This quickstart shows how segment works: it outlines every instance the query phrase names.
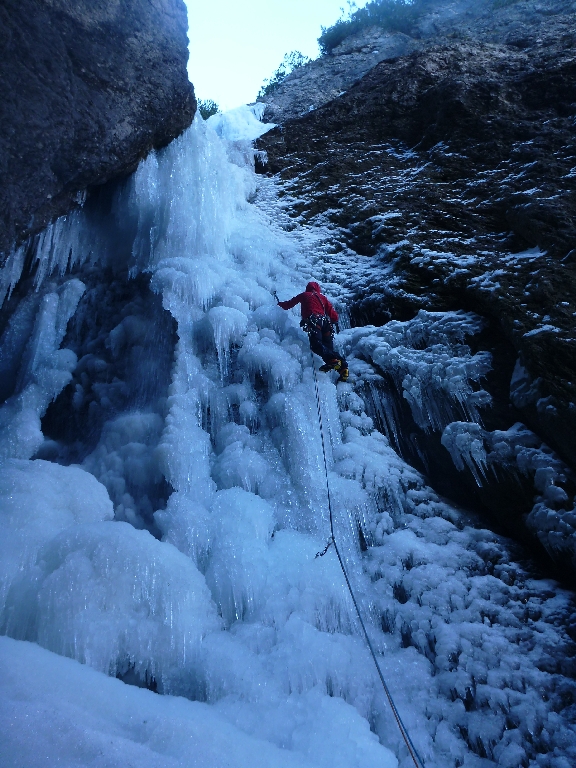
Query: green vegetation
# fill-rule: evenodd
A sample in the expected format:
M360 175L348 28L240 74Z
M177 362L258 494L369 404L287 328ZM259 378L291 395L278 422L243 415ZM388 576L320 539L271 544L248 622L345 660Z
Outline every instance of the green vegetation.
M258 94L257 98L259 99L264 97L275 91L287 76L294 70L308 63L311 60L298 51L293 51L285 54L282 62L270 78L265 80Z
M208 119L211 116L220 112L221 111L218 104L214 100L210 99L203 100L199 98L198 103L198 109L201 115L204 120Z
M331 27L322 27L322 33L318 40L320 48L322 54L329 54L347 37L356 33L370 26L379 26L386 30L393 31L409 32L415 21L434 0L371 0L365 7L358 9L353 1L348 0L348 17L343 16Z

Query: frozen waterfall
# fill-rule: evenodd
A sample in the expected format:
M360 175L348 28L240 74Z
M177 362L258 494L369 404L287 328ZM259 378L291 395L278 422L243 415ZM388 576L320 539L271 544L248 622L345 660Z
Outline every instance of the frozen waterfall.
M199 117L182 137L143 162L133 177L108 196L53 225L37 244L30 276L22 248L14 254L3 275L9 318L2 330L0 433L0 664L2 765L23 768L45 765L343 768L405 768L412 763L397 731L365 645L334 552L317 559L329 536L324 464L314 391L314 360L296 314L277 308L272 291L287 299L312 278L338 280L323 267L320 239L305 230L286 231L272 180L256 180L252 142L266 128L248 106L204 123ZM570 594L513 564L514 547L442 501L375 427L361 393L379 379L378 366L388 368L420 425L442 429L478 415L490 398L476 385L491 363L484 354L471 355L463 340L481 327L474 315L422 313L412 322L344 331L340 339L350 357L351 383L337 387L329 374L318 378L336 532L374 644L401 713L427 768L536 765L569 768L576 733L557 705L566 689L557 650L570 642L553 618L570 606Z

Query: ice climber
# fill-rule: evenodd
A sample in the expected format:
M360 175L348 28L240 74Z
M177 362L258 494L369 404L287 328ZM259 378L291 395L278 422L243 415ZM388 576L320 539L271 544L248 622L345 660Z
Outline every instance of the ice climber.
M339 333L338 322L338 315L331 303L321 292L320 285L316 282L308 282L305 291L286 301L278 301L278 305L283 309L288 310L300 303L301 307L301 326L308 334L312 351L322 358L325 364L318 370L325 372L332 370L340 372L338 382L346 382L349 374L346 360L335 352L333 344L334 326Z

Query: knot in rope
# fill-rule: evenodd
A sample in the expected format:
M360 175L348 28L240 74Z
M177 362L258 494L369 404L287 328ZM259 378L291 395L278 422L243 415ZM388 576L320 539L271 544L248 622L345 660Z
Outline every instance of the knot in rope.
M328 550L333 543L334 545L334 541L333 537L330 537L325 547L321 552L317 552L315 556L315 559L319 557L323 557L328 551Z

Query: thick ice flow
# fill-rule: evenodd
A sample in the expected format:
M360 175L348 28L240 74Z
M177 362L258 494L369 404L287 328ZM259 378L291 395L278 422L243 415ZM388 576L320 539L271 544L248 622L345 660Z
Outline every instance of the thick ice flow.
M63 531L39 551L36 568L14 583L7 598L7 632L14 637L33 641L54 652L76 659L102 672L116 676L131 675L143 683L153 683L158 692L188 694L193 689L202 637L219 627L219 620L203 579L191 561L172 546L159 543L146 531L139 531L123 522L107 522L75 526Z
M260 102L252 105L245 105L229 111L223 114L219 113L212 116L208 119L208 124L220 137L231 142L249 142L256 139L275 126L271 124L262 123L262 119L265 109L265 103Z
M126 269L134 281L144 274L176 323L177 338L170 384L164 399L139 400L137 408L114 409L122 395L99 382L99 437L81 460L83 469L21 460L17 471L24 476L52 469L63 476L52 500L43 493L37 509L65 504L68 475L79 479L93 515L83 516L84 498L74 515L41 526L26 515L26 497L10 495L8 531L13 531L16 512L22 529L11 535L19 556L7 561L3 631L133 684L218 703L228 722L294 756L294 765L396 766L396 760L367 727L375 683L363 646L356 638L352 608L334 554L315 560L328 533L322 449L313 397L312 359L307 340L292 316L275 307L271 289L291 294L300 289L299 252L246 198L256 190L250 141L266 129L248 107L204 124L198 119L186 135L146 161L116 198L116 220L135 232ZM0 447L6 457L31 458L39 448L47 455L68 456L63 445L44 439L39 426L47 407L78 369L74 408L82 409L91 401L90 382L114 365L120 373L124 357L149 339L146 317L134 304L112 322L105 343L111 365L86 344L79 368L74 351L59 348L85 286L76 278L52 287L51 276L88 265L112 266L105 235L85 251L80 211L73 221L62 221L48 231L38 248L37 292L19 305L6 332L8 354L2 361L11 376ZM370 501L351 480L330 474L350 566L358 568L357 526L364 524ZM331 449L342 441L335 385L322 381L321 398L330 467L334 464ZM165 508L152 507L163 478L170 490ZM92 321L94 288L81 312ZM22 397L35 386L33 408Z

